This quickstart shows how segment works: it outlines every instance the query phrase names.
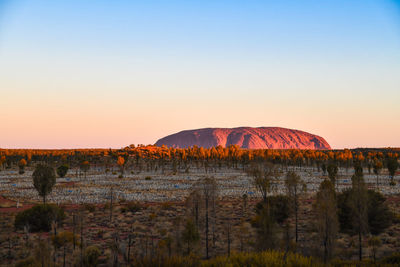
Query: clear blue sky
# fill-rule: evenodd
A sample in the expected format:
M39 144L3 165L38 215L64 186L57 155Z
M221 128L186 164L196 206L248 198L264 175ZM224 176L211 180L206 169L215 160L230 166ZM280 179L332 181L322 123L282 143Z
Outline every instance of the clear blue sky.
M119 147L134 143L153 143L162 136L185 129L209 127L264 126L279 126L304 130L323 136L335 148L353 147L400 146L400 1L371 0L355 1L151 1L8 1L0 0L0 122L0 147Z

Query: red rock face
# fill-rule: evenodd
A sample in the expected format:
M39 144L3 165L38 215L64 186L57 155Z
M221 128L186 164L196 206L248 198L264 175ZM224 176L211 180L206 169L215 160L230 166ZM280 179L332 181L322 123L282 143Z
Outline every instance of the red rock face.
M167 136L158 140L155 145L160 146L165 145L169 147L184 148L195 146L208 148L220 145L226 147L233 145L237 145L242 148L255 149L307 149L320 150L331 149L330 145L326 142L324 138L302 131L276 127L261 127L257 128L245 127L237 128L208 128L182 131L178 133Z

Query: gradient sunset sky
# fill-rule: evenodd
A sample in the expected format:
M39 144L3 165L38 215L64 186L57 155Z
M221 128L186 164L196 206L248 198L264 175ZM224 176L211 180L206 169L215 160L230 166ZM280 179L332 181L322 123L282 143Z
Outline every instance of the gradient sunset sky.
M0 148L36 148L121 147L131 144L152 144L159 138L181 130L206 127L275 126L304 130L324 137L333 148L378 147L400 147L400 1L371 0L293 1L214 0L190 1L97 1L0 0Z

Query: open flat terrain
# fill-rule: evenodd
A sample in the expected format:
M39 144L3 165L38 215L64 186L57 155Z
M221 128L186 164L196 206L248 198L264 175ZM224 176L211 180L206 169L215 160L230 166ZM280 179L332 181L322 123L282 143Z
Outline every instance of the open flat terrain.
M57 178L57 182L52 192L48 197L49 201L55 203L104 203L109 201L111 188L113 188L116 199L151 202L182 201L187 197L193 185L203 178L209 176L214 177L218 184L218 194L221 199L237 198L247 193L249 197L260 198L253 184L252 178L240 169L215 168L206 172L203 168L193 168L187 173L181 173L173 174L170 170L156 172L139 172L132 170L126 170L123 178L118 178L119 172L106 174L103 168L97 168L89 171L85 176L82 172L80 176L78 170L71 169L65 178ZM32 183L32 170L28 168L22 176L17 170L6 170L0 172L0 195L11 200L24 202L41 201ZM288 169L296 171L306 183L308 192L312 193L318 190L319 185L326 176L315 168L304 167L300 168L289 167ZM400 182L395 186L390 186L388 174L384 172L379 175L379 190L385 195L399 194L400 190ZM351 177L353 170L340 169L338 179L338 191L351 186ZM276 179L274 186L275 193L284 193L284 176L287 169L282 169L282 175ZM364 179L370 188L376 188L376 175L370 174L365 169Z

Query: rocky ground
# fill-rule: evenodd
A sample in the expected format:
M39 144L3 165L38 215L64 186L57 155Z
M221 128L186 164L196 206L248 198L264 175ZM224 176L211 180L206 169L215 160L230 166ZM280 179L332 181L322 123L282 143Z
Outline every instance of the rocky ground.
M244 194L248 194L250 198L258 198L257 191L252 184L252 178L240 169L217 169L207 172L203 169L191 169L189 173L181 173L173 174L170 170L164 173L158 172L137 172L133 170L126 170L123 178L118 178L120 172L107 173L101 168L89 170L85 179L84 174L79 175L77 170L70 170L65 178L57 178L57 183L48 198L51 203L106 203L110 197L110 192L112 187L116 199L152 202L179 201L184 200L195 183L207 176L215 177L218 184L220 198L235 198L240 197ZM32 183L32 169L28 168L21 176L17 170L6 170L0 172L0 195L17 202L36 201L41 201ZM308 192L317 192L320 183L325 176L314 168L299 168L295 170L306 183ZM395 186L389 186L388 174L382 173L379 177L379 190L386 195L396 194L400 192L400 182ZM338 191L351 186L351 180L352 170L340 169L338 183ZM282 171L282 176L275 183L275 193L284 193L284 178L286 169ZM371 189L376 187L376 175L366 173L364 178Z

